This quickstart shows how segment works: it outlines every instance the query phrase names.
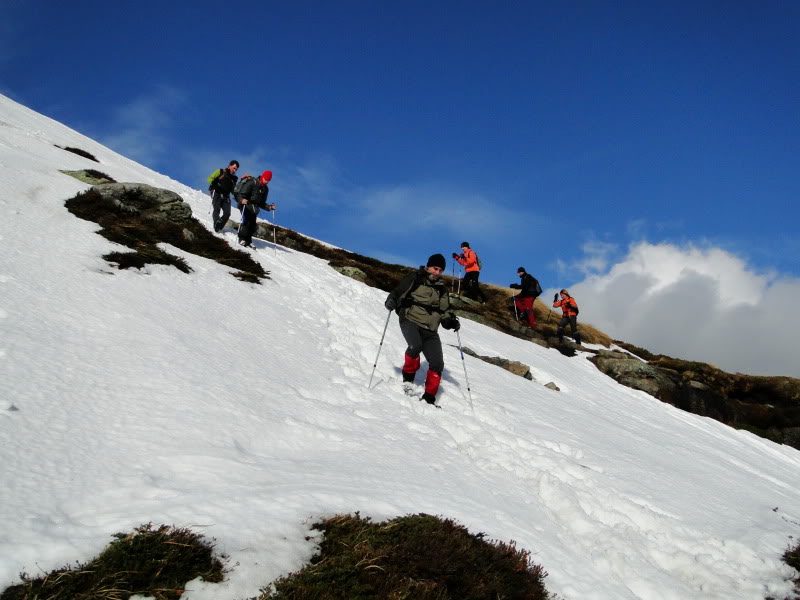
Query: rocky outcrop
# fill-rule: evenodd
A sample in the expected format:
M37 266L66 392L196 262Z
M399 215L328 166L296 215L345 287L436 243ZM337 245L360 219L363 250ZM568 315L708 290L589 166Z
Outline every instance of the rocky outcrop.
M66 209L79 218L98 223L102 228L97 232L106 239L129 248L129 252L116 250L102 257L119 269L135 268L144 270L149 265L172 265L186 274L193 270L184 258L172 254L158 244L168 244L189 253L208 258L233 269L232 275L244 281L258 283L269 274L245 252L232 248L226 241L215 236L193 217L191 209L176 192L138 183L109 183L97 185L65 202Z
M625 353L600 350L590 360L603 372L623 385L643 391L678 408L700 415L709 417L736 428L745 429L774 441L800 449L800 380L786 377L762 377L726 373L710 365L658 356L647 362Z
M121 211L150 220L168 220L174 223L184 223L190 221L192 217L192 210L177 193L170 190L158 188L145 184L137 183L108 183L94 186L94 190L103 198Z

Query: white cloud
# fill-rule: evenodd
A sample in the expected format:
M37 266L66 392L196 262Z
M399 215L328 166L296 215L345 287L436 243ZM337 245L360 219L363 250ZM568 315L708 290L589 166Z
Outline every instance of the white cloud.
M156 161L171 149L170 131L175 115L186 104L187 96L180 90L170 86L159 86L150 94L140 96L115 110L110 127L114 134L100 138L102 142L116 151L134 160L153 166Z
M525 213L507 208L490 198L468 191L437 184L421 184L417 185L387 187L365 191L360 195L359 212L365 224L377 231L396 232L398 219L413 219L415 227L421 230L445 230L456 236L471 240L493 240L499 236L507 237L524 234L538 227L546 227L545 220L532 213Z
M800 279L757 272L742 259L722 249L641 242L630 247L626 256L603 273L591 275L569 288L581 307L581 319L591 323L615 337L675 357L709 362L725 370L744 373L800 376L800 363L794 355L800 328L800 317L794 307L800 294Z

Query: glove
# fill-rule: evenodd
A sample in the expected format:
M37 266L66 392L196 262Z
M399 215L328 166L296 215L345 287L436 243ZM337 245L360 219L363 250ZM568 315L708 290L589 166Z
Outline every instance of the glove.
M558 301L558 298L559 294L557 293L555 294L554 295L554 299L553 301L554 303Z
M455 332L459 331L460 327L460 322L456 316L450 316L443 318L441 322L442 326L446 329L455 331Z
M387 310L392 311L396 309L397 305L396 301L393 297L389 296L386 300L384 304L384 305Z
M458 254L456 253L452 253L452 257L453 259L457 259L458 258Z
M520 284L512 283L509 287L513 289L521 289L521 285Z

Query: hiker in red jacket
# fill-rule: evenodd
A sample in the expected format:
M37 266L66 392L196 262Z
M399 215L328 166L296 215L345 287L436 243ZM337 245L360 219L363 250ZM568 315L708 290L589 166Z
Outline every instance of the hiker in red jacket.
M453 252L452 257L465 268L464 284L465 288L465 295L470 298L485 303L486 299L478 283L480 268L479 260L475 251L471 249L469 243L465 241L461 244L462 255L459 255Z
M569 323L572 335L576 344L581 345L581 336L577 324L577 316L579 312L577 303L573 297L571 297L566 289L562 289L560 292L554 295L553 307L561 307L563 315L559 323L557 331L559 342L563 342L563 338L566 324ZM558 299L560 293L561 300Z
M261 209L269 211L275 210L275 204L268 204L269 184L272 178L272 171L266 169L257 179L247 174L242 177L243 184L236 198L240 206L241 214L241 221L238 234L239 244L248 247L252 247L252 239L257 227L257 218Z

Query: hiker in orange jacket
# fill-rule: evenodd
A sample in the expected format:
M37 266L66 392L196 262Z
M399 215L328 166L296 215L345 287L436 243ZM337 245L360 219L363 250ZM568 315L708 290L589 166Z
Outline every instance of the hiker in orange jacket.
M554 295L553 307L561 307L563 315L559 323L557 331L560 343L563 342L563 338L565 330L565 326L569 323L572 335L576 344L581 345L581 335L577 325L577 316L579 312L576 301L569 293L566 289L562 289L560 292ZM561 300L558 299L560 293Z
M464 284L466 296L479 301L485 303L486 299L480 287L478 282L480 270L480 266L477 255L470 247L469 243L465 241L461 245L462 255L453 253L452 257L465 268Z

